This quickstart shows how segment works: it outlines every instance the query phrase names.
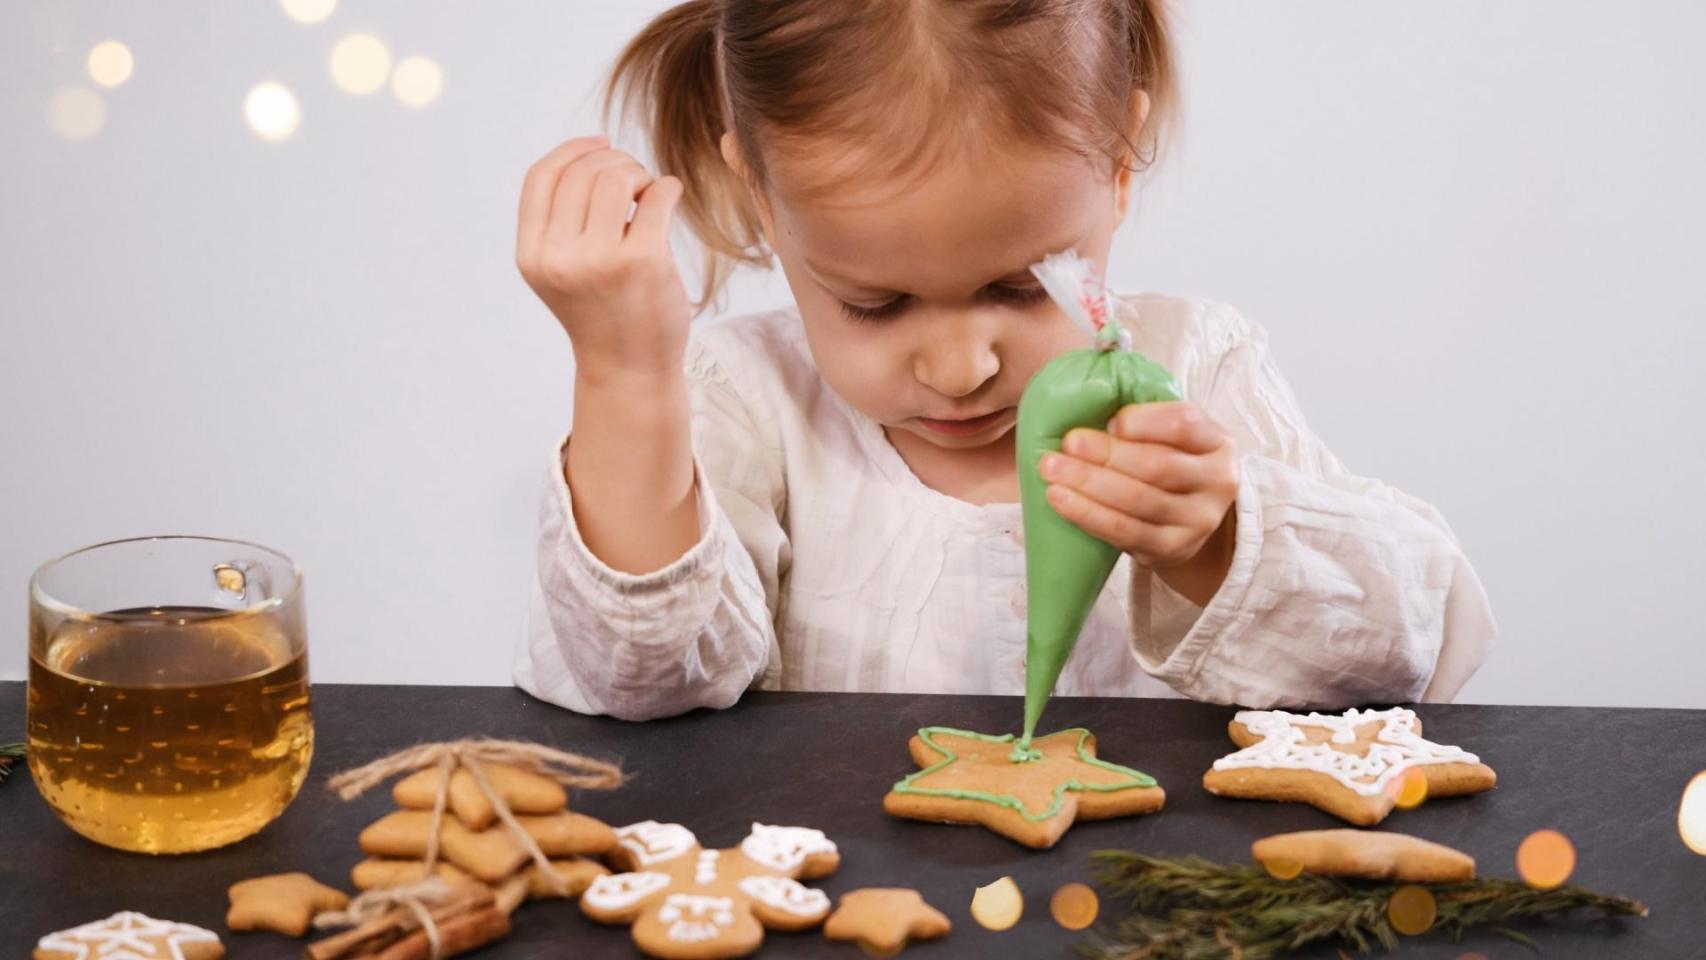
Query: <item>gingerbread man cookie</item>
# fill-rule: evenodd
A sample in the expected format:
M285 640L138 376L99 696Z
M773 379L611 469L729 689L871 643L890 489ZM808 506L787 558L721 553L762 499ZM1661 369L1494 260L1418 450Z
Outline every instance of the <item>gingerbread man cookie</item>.
M33 960L219 960L226 953L217 935L211 931L188 924L155 919L140 913L127 911L115 914L108 918L42 937L33 952Z
M628 872L595 878L580 900L583 911L594 921L632 925L634 942L643 953L666 960L716 960L745 956L761 946L765 928L788 931L813 928L831 911L827 896L796 881L829 875L840 864L837 846L816 829L755 825L737 849L705 850L685 826L645 821L618 830L619 846L611 858Z
M908 745L913 759L921 769L896 784L884 800L884 810L894 816L931 821L978 824L1032 848L1051 848L1076 820L1103 819L1160 810L1165 793L1147 774L1096 758L1095 736L1080 727L1033 739L1030 753L1021 759L1013 751L1014 736L992 736L937 726L921 729Z
M1469 794L1490 790L1496 783L1495 772L1463 749L1422 739L1420 722L1415 713L1403 707L1368 712L1353 708L1342 715L1296 714L1283 711L1240 711L1230 725L1230 737L1242 749L1217 761L1204 777L1204 788L1218 796L1305 802L1359 826L1372 826L1385 818L1397 803L1395 781L1410 768L1425 774L1429 798Z

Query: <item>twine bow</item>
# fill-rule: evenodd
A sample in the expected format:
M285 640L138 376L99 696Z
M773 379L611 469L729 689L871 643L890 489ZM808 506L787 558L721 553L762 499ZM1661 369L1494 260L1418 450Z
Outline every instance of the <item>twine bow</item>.
M437 926L428 908L449 900L455 891L443 880L433 876L423 881L409 885L368 890L351 900L344 910L319 914L313 919L313 925L320 929L342 926L358 926L380 918L400 906L408 909L427 938L429 947L429 960L441 960L441 940Z
M490 784L482 765L487 763L515 767L556 781L566 787L605 790L620 786L626 778L622 770L613 764L528 742L472 738L455 741L418 745L378 759L363 766L333 776L327 785L344 800L350 800L398 773L438 766L440 773L428 835L424 872L430 877L438 857L439 838L451 777L458 765L467 769L502 823L552 884L563 887L567 881L553 868L536 841L515 818L508 805Z

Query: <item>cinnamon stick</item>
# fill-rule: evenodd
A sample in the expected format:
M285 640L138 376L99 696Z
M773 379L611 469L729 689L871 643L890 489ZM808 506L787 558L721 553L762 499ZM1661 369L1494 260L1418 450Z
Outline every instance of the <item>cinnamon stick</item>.
M419 926L415 913L406 907L399 906L377 918L309 945L305 950L306 960L342 960L370 955L391 945ZM429 915L441 928L453 918L492 906L494 901L491 890L479 884L457 884L456 896L430 909Z
M441 957L448 957L474 949L508 934L511 928L508 914L496 904L453 917L438 925ZM373 956L373 960L430 960L431 944L424 930L417 929Z

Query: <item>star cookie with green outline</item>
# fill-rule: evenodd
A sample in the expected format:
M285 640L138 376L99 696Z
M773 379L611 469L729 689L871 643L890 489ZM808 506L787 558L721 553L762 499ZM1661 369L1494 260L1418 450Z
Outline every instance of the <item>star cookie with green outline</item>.
M979 825L1031 848L1051 848L1076 820L1104 819L1157 811L1164 805L1165 793L1151 776L1096 758L1095 737L1085 728L1072 728L1034 739L1031 746L1042 755L1036 760L1014 761L1012 735L997 737L948 728L924 727L909 743L910 754L921 769L897 783L884 800L884 811L900 818Z

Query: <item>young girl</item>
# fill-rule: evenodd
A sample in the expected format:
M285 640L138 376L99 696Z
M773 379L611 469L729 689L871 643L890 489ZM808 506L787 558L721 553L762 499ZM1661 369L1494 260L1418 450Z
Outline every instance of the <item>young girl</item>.
M1024 385L1051 356L1088 343L1026 270L1046 254L1071 248L1100 267L1175 100L1174 62L1161 0L689 0L661 14L620 55L611 87L648 119L660 177L597 136L565 142L529 170L521 197L517 253L521 273L570 335L576 368L573 435L552 455L530 636L517 652L515 682L535 695L579 711L640 719L732 704L748 689L1022 694L1025 685L1025 591L1013 430ZM1124 552L1056 689L1060 695L1174 695L1259 707L1450 699L1478 665L1495 627L1480 584L1446 524L1431 506L1380 483L1351 475L1307 427L1258 327L1221 303L1144 293L1114 296L1110 307L1142 352L1174 373L1187 402L1126 407L1103 429L1078 429L1041 465L1054 509ZM677 205L709 253L701 305L712 302L732 263L781 264L797 306L697 329L666 236Z

